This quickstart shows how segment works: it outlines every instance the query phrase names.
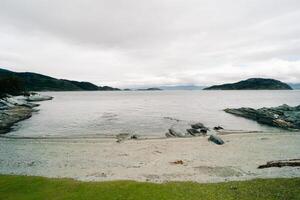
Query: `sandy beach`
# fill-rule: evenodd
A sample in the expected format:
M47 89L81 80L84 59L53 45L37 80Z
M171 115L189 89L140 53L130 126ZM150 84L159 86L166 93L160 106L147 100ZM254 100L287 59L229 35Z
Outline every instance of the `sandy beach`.
M257 169L258 166L272 160L300 158L300 133L283 132L285 133L259 133L222 135L225 145L217 145L208 141L206 137L160 139L132 140L117 143L116 139L106 138L81 138L73 139L67 138L61 139L57 138L47 139L22 139L0 138L0 174L8 174L29 175L51 177L64 177L87 181L131 180L155 182L180 181L211 182L219 182L233 180L243 180L259 178L300 177L300 167L292 167ZM176 160L181 162L175 164Z

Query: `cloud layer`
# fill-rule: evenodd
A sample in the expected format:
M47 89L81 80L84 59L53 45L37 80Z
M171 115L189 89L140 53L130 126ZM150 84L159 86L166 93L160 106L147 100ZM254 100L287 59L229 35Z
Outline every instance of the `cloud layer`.
M138 0L87 0L83 1L75 0L29 0L25 1L11 0L2 0L0 8L0 66L17 71L32 71L51 75L56 77L90 81L102 85L110 85L120 87L151 85L161 85L190 84L207 85L239 80L250 77L266 77L275 78L288 82L300 82L300 0L294 0L178 0L154 0L150 1Z

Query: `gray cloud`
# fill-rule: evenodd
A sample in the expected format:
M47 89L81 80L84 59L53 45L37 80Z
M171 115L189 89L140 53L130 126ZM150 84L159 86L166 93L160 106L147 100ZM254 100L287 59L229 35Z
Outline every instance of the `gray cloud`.
M298 21L300 17L300 1L296 0L188 0L156 0L152 1L134 0L115 0L107 1L87 0L83 1L75 0L29 0L25 1L9 0L1 0L0 5L0 65L13 70L24 71L33 71L47 74L61 78L66 78L91 81L96 83L124 87L135 85L184 84L192 84L207 85L257 76L277 78L289 82L300 82L300 28Z

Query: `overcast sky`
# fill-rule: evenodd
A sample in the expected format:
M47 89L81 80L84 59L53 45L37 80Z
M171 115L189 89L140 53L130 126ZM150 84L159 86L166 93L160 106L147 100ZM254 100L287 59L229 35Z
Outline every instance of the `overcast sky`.
M99 85L109 85L119 87L186 84L207 85L234 81L251 77L267 77L279 79L286 82L300 82L300 0L79 0L0 0L0 67L16 71L30 71L49 75L60 78L90 81Z

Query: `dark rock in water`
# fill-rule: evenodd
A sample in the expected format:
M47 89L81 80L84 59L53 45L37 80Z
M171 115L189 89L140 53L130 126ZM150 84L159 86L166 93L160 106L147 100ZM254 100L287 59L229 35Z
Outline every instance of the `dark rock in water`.
M220 126L216 126L215 128L214 126L214 130L218 131L219 130L223 130L224 128Z
M219 136L215 135L209 135L211 136L207 139L210 141L216 143L214 144L223 145L224 143L224 142Z
M281 128L288 129L293 129L300 130L300 104L299 106L291 107L285 104L277 107L265 108L256 109L250 108L244 108L246 107L235 109L230 109L228 108L224 110L225 112L233 114L239 116L254 120L260 123Z
M195 123L197 124L193 124L190 126L194 129L198 129L205 128L205 126L201 123Z

